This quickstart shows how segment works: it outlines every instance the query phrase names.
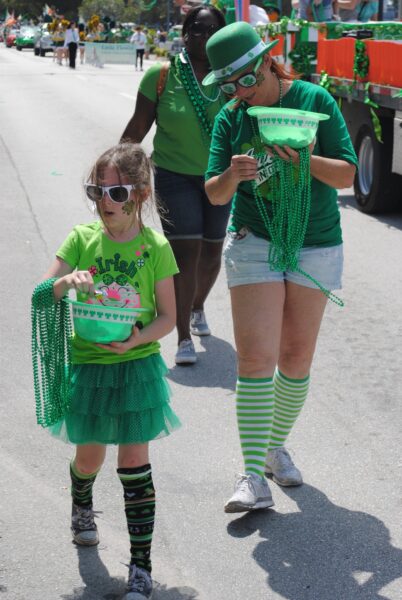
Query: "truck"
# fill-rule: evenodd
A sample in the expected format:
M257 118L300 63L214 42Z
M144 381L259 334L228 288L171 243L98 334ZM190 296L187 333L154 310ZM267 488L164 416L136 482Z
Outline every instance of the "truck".
M276 59L314 83L324 85L337 100L346 122L358 159L358 167L354 183L355 198L360 211L371 214L382 213L402 208L402 22L398 20L387 22L351 23L332 22L328 23L301 23L297 21L272 24L265 31L265 39L280 37ZM356 74L356 42L360 42L359 52L367 57L367 73ZM300 57L305 58L308 53L310 58L310 69L306 68L306 63L300 62ZM399 20L402 13L402 0L399 0Z

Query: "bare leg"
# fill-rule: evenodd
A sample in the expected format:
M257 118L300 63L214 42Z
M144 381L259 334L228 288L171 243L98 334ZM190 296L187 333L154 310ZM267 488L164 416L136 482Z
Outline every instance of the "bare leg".
M77 445L76 449L75 464L76 468L83 474L90 474L96 472L103 464L106 453L106 446L101 444L87 444L83 445Z
M203 240L202 242L200 255L197 268L196 287L192 308L199 310L203 310L205 301L215 282L220 271L223 242L211 242Z
M201 250L201 240L197 239L191 239L189 240L170 240L171 245L177 262L180 273L174 276L177 311L177 321L178 341L179 343L185 339L191 339L190 330L190 319L196 287L197 267Z

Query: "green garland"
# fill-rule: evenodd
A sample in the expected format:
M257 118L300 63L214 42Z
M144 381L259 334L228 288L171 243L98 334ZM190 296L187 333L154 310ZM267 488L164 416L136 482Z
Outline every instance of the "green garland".
M57 278L51 278L39 284L35 289L32 296L31 311L32 335L32 360L37 423L45 427L52 426L64 417L69 407L71 354L70 343L72 336L72 328L69 309L64 301L55 302L53 292L53 285Z
M366 44L360 40L356 40L355 46L354 63L353 69L355 81L358 77L363 80L368 76L369 62L369 58L367 54Z
M317 58L317 45L312 42L302 42L297 44L292 51L290 51L288 55L292 62L292 67L300 74L304 76L308 76L313 72L313 68L312 61Z

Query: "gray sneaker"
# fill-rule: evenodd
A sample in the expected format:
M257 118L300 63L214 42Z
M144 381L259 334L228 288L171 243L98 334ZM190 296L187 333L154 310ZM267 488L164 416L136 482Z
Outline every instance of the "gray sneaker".
M175 363L178 365L193 364L197 362L197 358L194 346L191 340L187 339L181 341L178 347L175 357Z
M246 475L238 474L235 485L235 492L226 504L224 510L228 513L241 512L270 507L274 505L271 493L266 479L255 474Z
M126 590L126 595L124 596L124 600L148 600L152 597L153 585L151 576L148 571L133 564L129 568L129 573L128 582Z
M84 507L79 506L73 503L72 507L71 528L72 533L75 543L82 545L91 546L99 543L99 539L97 527L94 521L94 514L92 506Z
M282 486L297 486L302 485L303 481L301 473L294 464L288 452L284 447L279 447L281 448L272 449L267 452L267 455L265 467L265 473L267 477L272 477L274 482Z
M206 321L205 314L203 310L193 310L191 313L190 326L190 330L192 334L199 336L207 336L211 334L211 332Z

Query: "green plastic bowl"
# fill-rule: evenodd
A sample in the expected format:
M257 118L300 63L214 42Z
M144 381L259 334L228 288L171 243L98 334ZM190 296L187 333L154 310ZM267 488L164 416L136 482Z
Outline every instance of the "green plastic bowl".
M268 145L289 146L295 149L299 149L309 145L315 138L319 122L325 120L329 119L329 115L306 111L291 109L254 106L247 109L247 113L251 116L257 118L260 135L263 141Z
M115 341L124 341L132 334L132 328L141 314L150 312L150 309L142 308L131 308L109 307L97 304L90 304L76 301L65 297L65 301L71 305L72 309L73 322L75 333L80 337L88 341L98 343L109 343Z

